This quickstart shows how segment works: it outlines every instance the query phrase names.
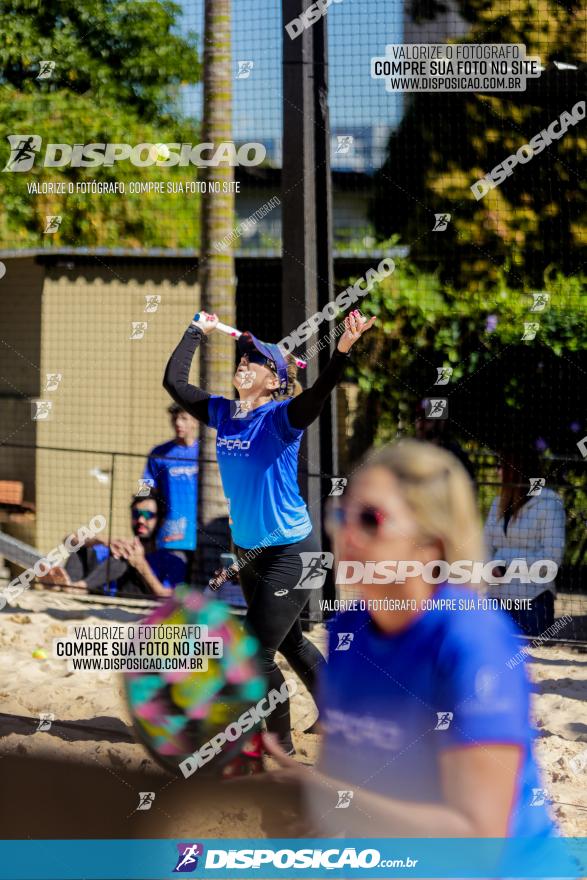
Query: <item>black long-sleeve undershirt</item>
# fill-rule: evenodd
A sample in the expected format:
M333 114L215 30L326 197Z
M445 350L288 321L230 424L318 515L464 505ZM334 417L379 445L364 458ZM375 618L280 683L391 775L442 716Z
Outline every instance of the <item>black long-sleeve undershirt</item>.
M175 401L190 414L207 425L209 424L208 401L211 395L202 389L189 383L189 373L194 355L204 335L199 328L189 327L174 351L166 367L163 383L164 387ZM341 352L336 349L329 362L311 387L303 391L288 403L288 418L292 427L300 429L306 428L319 416L328 397L342 377L349 358L347 354Z
M204 335L198 328L189 327L186 331L167 363L163 381L163 386L174 400L192 416L208 425L209 424L208 401L211 395L202 389L189 383L189 373L195 352L202 340Z
M296 397L292 399L288 406L288 418L293 428L306 428L319 416L328 397L341 379L349 360L349 355L335 349L331 359L311 387L303 391Z

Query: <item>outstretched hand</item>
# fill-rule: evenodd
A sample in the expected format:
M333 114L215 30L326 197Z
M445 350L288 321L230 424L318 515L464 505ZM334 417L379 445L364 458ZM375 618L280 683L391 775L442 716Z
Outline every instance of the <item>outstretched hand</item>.
M198 319L196 322L195 318L192 322L192 325L198 328L206 335L212 333L215 329L219 320L216 314L209 314L201 310L197 315Z
M37 580L44 585L52 587L58 591L69 592L87 593L87 586L84 580L72 582L66 569L61 566L53 566L46 575L42 576Z
M209 581L208 585L212 590L217 591L226 583L235 579L238 573L238 568L234 565L227 567L222 567L215 570L213 576Z
M39 582L48 586L71 586L72 582L65 568L61 566L54 566L45 574L38 578Z
M323 804L333 800L331 781L321 773L313 768L302 765L292 757L287 755L279 745L274 735L266 733L262 735L265 750L277 765L276 769L270 769L264 776L265 780L290 787L304 794L300 805L302 809L295 810L285 808L281 816L273 815L274 821L281 825L279 832L280 836L297 837L318 837L321 833L319 825L308 814L304 804L310 803L314 806L318 803ZM291 796L288 801L291 805Z
M339 340L337 347L342 353L347 353L350 349L361 336L364 333L371 328L376 320L375 315L368 320L362 316L359 310L352 310L345 319L345 330Z

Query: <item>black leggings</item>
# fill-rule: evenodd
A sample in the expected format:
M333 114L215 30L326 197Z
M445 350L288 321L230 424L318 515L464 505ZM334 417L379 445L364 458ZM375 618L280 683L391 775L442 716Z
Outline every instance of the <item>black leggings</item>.
M303 633L299 617L310 597L310 589L294 589L300 580L303 565L300 553L309 552L319 557L320 551L312 532L307 538L297 543L266 548L251 560L249 551L236 547L237 556L242 567L239 571L239 579L248 607L246 620L261 645L261 661L270 689L280 690L285 680L275 661L275 655L278 649L315 699L318 679L324 660L323 655ZM288 752L293 752L289 700L278 705L267 719L267 729L277 735L282 746Z

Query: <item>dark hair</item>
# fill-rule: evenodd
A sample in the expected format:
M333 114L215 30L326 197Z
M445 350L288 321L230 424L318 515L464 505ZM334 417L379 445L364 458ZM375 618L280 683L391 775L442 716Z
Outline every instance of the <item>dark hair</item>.
M167 408L167 412L172 416L174 416L182 412L187 412L180 404L174 402Z
M499 455L499 462L502 469L502 483L499 502L499 518L515 519L524 505L529 501L531 496L527 495L531 478L542 476L542 466L539 454L536 450L530 447L502 449Z
M139 503L148 500L152 500L156 502L158 518L161 519L164 515L166 506L162 497L155 487L151 486L150 485L149 490L146 494L139 495L135 495L132 499L130 506L131 510Z

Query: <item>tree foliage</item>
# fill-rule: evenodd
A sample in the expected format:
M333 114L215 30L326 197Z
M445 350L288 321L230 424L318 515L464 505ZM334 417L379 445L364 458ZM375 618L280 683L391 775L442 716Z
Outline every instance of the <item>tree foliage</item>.
M516 94L424 93L407 96L405 118L389 140L387 159L377 177L373 219L382 238L399 233L402 243L410 245L412 259L424 269L439 268L444 279L479 290L491 289L504 272L510 285L520 289L526 284L539 284L546 268L554 268L573 275L585 262L587 247L587 219L585 215L585 173L587 142L584 123L569 129L565 135L526 164L519 164L504 182L477 202L469 187L584 97L587 34L584 4L578 0L541 0L530 5L523 0L462 0L457 6L462 17L471 24L465 43L522 43L529 56L537 55L547 68L554 60L580 65L577 71L548 70L539 80L529 81L526 92ZM432 233L435 213L452 213L452 221L445 233Z
M448 397L450 425L455 436L472 449L496 449L512 440L535 443L558 454L577 456L576 442L587 433L587 303L582 293L585 277L568 279L557 273L546 277L541 290L549 295L548 305L540 312L532 312L534 298L528 291L509 288L504 279L489 293L466 293L441 282L437 274L423 273L406 261L371 291L362 311L379 317L374 328L364 339L364 345L355 375L362 397L354 451L357 455L373 442L387 442L399 431L413 431L417 403L428 396ZM437 368L450 366L453 371L448 386L436 386ZM523 340L527 324L537 324L535 339Z
M199 81L200 66L193 33L182 37L177 30L182 7L165 0L90 0L81 4L70 0L42 3L31 0L8 0L3 5L3 29L0 38L0 135L2 167L9 155L7 138L9 134L39 134L46 143L198 143L198 127L181 116L178 99L181 85ZM195 178L195 168L136 167L125 160L110 167L84 168L43 168L38 161L30 172L0 174L0 194L3 210L0 216L0 241L3 246L20 247L47 244L43 231L46 214L60 214L63 218L59 231L51 237L51 244L119 246L197 247L198 196L194 194L106 195L70 194L33 195L28 192L27 183L48 181L172 181ZM37 79L42 60L55 61L55 69L50 79Z

